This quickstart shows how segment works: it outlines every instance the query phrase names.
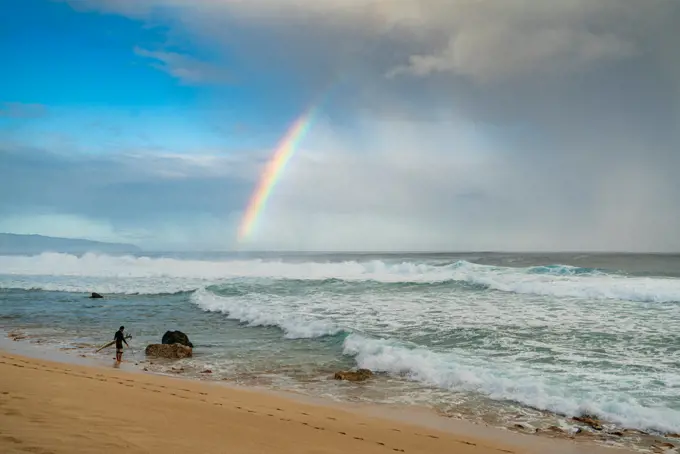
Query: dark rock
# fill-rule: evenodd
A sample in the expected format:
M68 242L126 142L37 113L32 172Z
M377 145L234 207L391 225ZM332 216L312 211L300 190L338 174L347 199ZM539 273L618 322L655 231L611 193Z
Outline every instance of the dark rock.
M145 352L146 356L151 356L172 359L180 359L188 357L192 357L192 348L179 344L152 344L146 347Z
M680 438L680 434L676 433L668 433L664 435L666 436L664 437L671 438Z
M212 374L212 370L208 369L204 370L200 373L207 374Z
M180 331L167 331L162 338L162 344L179 344L193 348L193 344L189 340L187 335Z
M596 417L588 415L584 415L577 417L573 417L572 420L585 424L596 430L601 431L603 428L600 421Z
M355 372L351 371L339 371L334 374L334 379L339 380L344 380L356 382L360 381L364 381L368 379L374 375L371 370L365 369L359 369Z
M538 433L540 430L524 424L516 423L510 428L512 429L526 433Z
M9 334L8 332L8 337L14 341L18 341L27 339L27 337L25 334L18 332L10 332Z
M609 432L610 435L620 436L624 436L624 433L619 431L612 431L614 432Z
M92 292L90 298L95 299L99 298L103 298L104 297L100 294L95 292Z
M559 434L563 434L564 432L564 430L557 426L553 426L555 425L548 427L549 428L542 430L545 432L549 432Z

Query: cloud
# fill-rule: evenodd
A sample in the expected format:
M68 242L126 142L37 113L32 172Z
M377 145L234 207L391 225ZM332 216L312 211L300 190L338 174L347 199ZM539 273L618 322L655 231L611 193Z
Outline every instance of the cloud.
M79 7L120 14L168 28L168 43L189 42L211 57L210 69L203 68L192 55L150 51L140 42L137 54L156 60L159 67L189 84L216 82L231 72L270 103L251 106L267 112L331 85L323 111L277 185L248 243L242 247L279 249L454 250L466 249L583 250L680 250L680 184L674 172L680 165L680 30L676 24L680 6L676 1L603 0L549 2L534 0L403 0L396 2L365 0L199 0L189 3L177 0L115 1L78 1ZM121 158L99 161L44 157L31 167L8 159L0 194L19 187L0 207L50 206L91 219L106 219L114 226L157 232L154 241L172 244L199 239L206 244L221 244L234 239L237 225L269 149L252 153L227 150L221 159L198 152L193 158L179 156L172 150L151 154L126 151ZM215 103L231 101L217 90L211 92Z
M14 102L4 102L0 104L0 117L15 118L37 118L45 116L47 113L47 108L41 104L30 104Z
M195 245L204 239L214 246L231 244L235 237L228 234L222 225L222 237L201 238L200 231L213 228L205 225L204 219L215 219L223 224L231 211L241 210L257 175L260 154L246 157L185 156L168 153L121 153L114 155L86 155L55 153L38 149L0 148L0 218L5 220L3 226L22 226L22 231L32 223L44 234L60 235L78 223L73 220L83 220L83 227L73 228L75 234L82 234L96 240L142 241L146 246L177 246L180 234L185 238L195 237L186 244ZM159 232L175 232L175 237L163 236ZM137 232L133 239L120 232ZM55 219L54 223L42 221L46 219ZM120 237L113 238L115 231Z
M379 65L395 64L382 69L381 73L395 75L407 72L421 76L442 71L484 81L511 75L567 70L574 71L609 61L630 58L644 52L647 38L673 29L672 18L678 7L672 0L661 0L651 3L634 0L565 0L556 4L537 0L402 0L398 2L385 2L381 0L330 0L321 2L312 0L253 0L246 2L226 0L201 0L188 4L174 0L144 0L132 3L107 1L89 2L92 7L135 16L152 17L157 10L167 12L169 7L181 15L181 25L195 35L230 41L237 39L224 24L238 23L240 31L257 28L266 39L266 45L279 49L287 48L286 58L294 58L301 49L325 51L328 59L339 59L343 65L353 61L364 65L372 60ZM304 26L304 34L295 32ZM385 54L386 50L393 55L389 59Z
M585 30L581 31L567 28L555 29L520 30L506 26L493 29L465 29L450 39L445 49L435 54L409 56L409 65L396 67L386 73L388 77L409 74L420 76L426 76L436 72L449 72L466 76L481 82L486 82L512 76L553 71L576 71L594 63L634 56L637 52L636 46L612 34L597 35Z
M465 134L468 125L453 126L448 121L422 126L402 122L370 123L373 142L348 154L350 145L342 131L316 131L323 136L324 147L315 148L319 135L298 156L275 192L250 244L263 248L381 250L679 250L680 242L674 232L680 225L680 185L667 166L679 164L677 158L660 161L641 160L646 145L619 143L617 161L597 156L597 150L589 145L568 144L559 156L523 156L514 152L503 153L506 144L490 143Z
M640 104L635 95L664 98L680 104L678 71L680 31L673 20L680 14L680 5L672 0L645 2L637 0L567 0L556 3L537 0L405 0L390 3L379 0L253 0L248 2L225 0L201 0L189 3L173 0L141 0L135 3L84 0L79 5L168 26L168 42L190 42L216 57L211 65L229 69L238 80L251 84L269 82L269 97L283 97L279 87L286 86L285 92L307 97L330 85L342 93L333 97L334 108L350 116L370 110L377 116L403 116L418 121L440 111L451 111L472 121L525 124L536 122L536 129L559 128L559 112L568 112L590 122L589 114L583 115L583 104L589 104L594 117L602 118L606 106L631 100L631 105ZM625 104L617 106L634 113L643 110ZM678 110L661 102L660 108Z
M18 225L41 225L43 234L60 234L75 224L64 220L83 220L83 226L72 231L91 235L91 239L114 239L162 249L221 248L319 250L679 250L680 241L675 233L680 226L680 184L672 171L680 166L679 157L649 148L648 142L608 139L597 144L587 137L542 154L522 151L523 141L511 135L491 141L486 133L458 119L444 118L422 124L404 120L376 121L369 116L357 119L359 130L319 119L283 174L248 240L239 246L235 241L238 224L270 151L243 151L217 155L122 151L114 156L63 155L37 150L5 150L0 157L0 217ZM616 149L616 155L599 153L598 145ZM355 141L364 131L371 132L366 140ZM644 160L644 155L657 156L655 160Z
M156 51L151 51L136 47L134 50L137 55L154 60L159 63L153 63L152 66L167 73L188 85L200 85L223 84L232 82L232 76L230 72L222 67L198 60L192 57L174 52Z

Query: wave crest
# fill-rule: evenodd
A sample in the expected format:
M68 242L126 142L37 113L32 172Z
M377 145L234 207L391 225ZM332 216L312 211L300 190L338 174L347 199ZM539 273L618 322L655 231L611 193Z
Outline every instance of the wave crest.
M96 285L110 293L170 293L193 290L234 280L258 279L351 282L369 281L383 284L406 283L437 284L468 284L492 290L523 294L594 299L613 299L646 302L680 302L680 279L657 277L633 277L616 274L608 274L599 270L558 265L523 268L501 267L475 264L465 261L443 264L404 262L367 261L323 262L288 262L280 260L183 260L172 258L158 258L88 254L82 256L54 253L46 253L36 256L0 256L0 288L42 288L48 290L89 291Z
M315 338L338 334L344 331L332 323L325 320L288 314L283 306L278 310L270 306L260 307L256 304L218 296L207 290L201 289L194 293L191 297L192 302L202 309L209 312L219 312L231 319L245 323L249 326L269 326L279 328L284 332L284 336L289 339L310 338Z
M358 334L351 334L344 340L343 354L354 357L359 367L401 376L424 384L449 390L478 392L492 399L517 402L534 408L568 416L576 416L584 413L595 414L606 420L631 428L664 432L677 432L680 428L680 411L654 403L647 405L624 393L613 390L606 390L584 381L579 381L570 375L561 382L547 380L541 373L520 366L516 367L511 364L493 364L485 360L459 357L452 353L439 353L423 347L401 343L391 339L371 339Z

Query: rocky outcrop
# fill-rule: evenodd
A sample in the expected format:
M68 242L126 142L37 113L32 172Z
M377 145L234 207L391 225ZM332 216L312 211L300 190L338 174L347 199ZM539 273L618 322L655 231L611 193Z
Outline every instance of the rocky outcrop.
M533 428L523 424L517 423L518 424L514 424L511 428L514 430L525 432L533 433L537 432L537 430Z
M589 415L581 415L583 416L573 417L572 420L583 423L589 426L595 430L601 431L603 428L601 423L597 417Z
M18 341L27 339L27 336L24 334L20 332L10 332L9 334L8 332L8 337L14 341Z
M180 344L188 347L193 348L193 344L189 340L188 336L184 333L180 331L167 331L162 338L162 344Z
M192 357L192 348L181 344L151 344L146 347L145 353L147 356L151 356L170 359L180 359L190 357Z
M372 371L365 369L359 369L356 371L339 371L334 374L334 379L339 380L344 380L351 381L355 382L364 381L372 377L373 375Z
M103 298L104 297L100 294L95 292L92 292L90 298L95 299Z
M538 432L555 435L558 436L562 435L566 435L566 432L561 428L557 426L553 425L536 431Z

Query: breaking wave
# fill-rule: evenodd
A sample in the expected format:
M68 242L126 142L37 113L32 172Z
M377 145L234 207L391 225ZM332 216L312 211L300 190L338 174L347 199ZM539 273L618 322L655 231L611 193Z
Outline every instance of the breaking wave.
M404 377L424 384L449 390L478 392L494 400L512 401L538 409L568 416L575 416L585 413L597 415L604 420L619 424L624 427L665 432L676 432L680 430L680 410L667 407L658 401L642 402L623 391L603 388L595 377L590 381L577 378L572 374L565 373L563 379L549 378L538 371L533 371L524 365L517 366L506 362L496 364L481 358L462 358L453 353L436 352L424 347L406 344L390 339L373 339L357 334L351 334L344 340L344 354L354 357L359 367Z
M251 280L256 279L322 281L329 280L354 282L367 281L385 284L405 283L438 284L469 284L491 290L523 294L594 299L613 299L646 302L680 302L680 279L660 277L638 277L592 269L558 265L518 268L480 265L464 261L442 264L407 262L388 262L379 260L334 262L288 262L280 260L224 260L218 261L87 254L80 256L56 253L45 253L34 256L0 256L0 288L38 289L75 292L87 292L95 288L106 293L140 293L153 294L197 290L210 285L223 284L235 280Z
M191 296L192 302L205 311L222 313L231 319L245 323L249 326L268 326L280 328L287 339L316 338L340 333L344 331L332 323L321 319L294 315L286 312L286 307L282 305L275 309L270 306L263 308L258 307L257 305L218 296L206 290L199 290Z

